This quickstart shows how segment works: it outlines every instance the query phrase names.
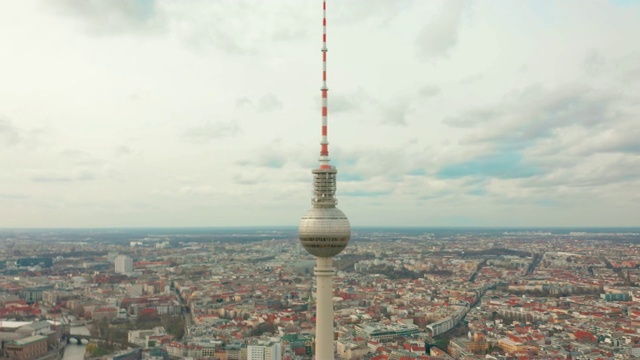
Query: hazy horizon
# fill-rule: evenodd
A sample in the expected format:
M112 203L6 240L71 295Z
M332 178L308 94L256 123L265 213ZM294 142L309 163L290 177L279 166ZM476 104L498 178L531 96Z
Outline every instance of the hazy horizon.
M535 231L540 230L592 230L596 231L613 230L617 230L640 231L640 227L633 226L625 227L595 226L591 227L585 226L539 226L535 227L519 226L414 226L351 226L352 231L365 230L373 230L377 229L386 230L488 230L531 230ZM298 225L267 225L263 226L251 225L246 226L155 226L109 227L31 227L27 228L9 227L1 227L0 231L25 230L86 230L108 231L113 230L129 230L133 231L152 230L226 230L230 231L241 230L286 230L297 231Z

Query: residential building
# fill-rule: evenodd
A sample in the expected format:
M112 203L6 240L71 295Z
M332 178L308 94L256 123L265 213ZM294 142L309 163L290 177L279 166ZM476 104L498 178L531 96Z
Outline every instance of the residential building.
M257 343L248 345L247 348L247 360L280 360L282 357L281 343L271 340L267 341L258 341Z
M129 274L133 272L133 263L132 258L126 255L120 255L115 258L115 272L121 274Z

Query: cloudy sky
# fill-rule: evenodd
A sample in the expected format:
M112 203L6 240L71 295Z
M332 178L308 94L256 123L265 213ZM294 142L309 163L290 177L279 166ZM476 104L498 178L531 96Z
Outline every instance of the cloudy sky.
M0 178L0 227L220 226L296 225L310 205L311 169L317 166L320 136L321 36L321 0L236 0L218 1L134 0L23 0L0 2ZM338 204L355 226L377 225L416 226L640 226L640 1L333 0L328 3L330 155L339 172Z

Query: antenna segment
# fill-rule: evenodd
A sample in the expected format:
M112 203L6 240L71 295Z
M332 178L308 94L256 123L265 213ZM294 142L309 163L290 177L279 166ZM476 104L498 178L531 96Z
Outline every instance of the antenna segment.
M320 165L320 169L330 169L329 161L328 140L327 136L328 132L327 118L328 112L328 98L327 75L327 46L326 40L327 36L326 31L326 1L323 1L323 20L322 49L321 48L322 56L322 86L321 90L322 108L322 125L321 140Z

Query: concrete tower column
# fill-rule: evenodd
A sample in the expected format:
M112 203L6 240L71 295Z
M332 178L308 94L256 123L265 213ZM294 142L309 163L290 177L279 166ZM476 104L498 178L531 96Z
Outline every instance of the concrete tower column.
M316 360L334 360L333 334L333 308L332 279L335 273L332 264L332 257L317 257L317 262L315 270L317 285L316 320Z

